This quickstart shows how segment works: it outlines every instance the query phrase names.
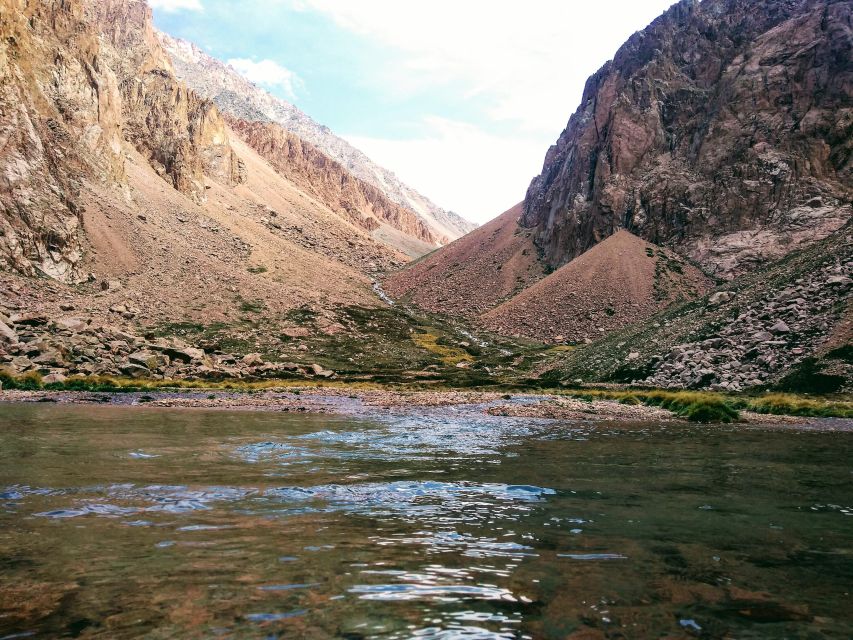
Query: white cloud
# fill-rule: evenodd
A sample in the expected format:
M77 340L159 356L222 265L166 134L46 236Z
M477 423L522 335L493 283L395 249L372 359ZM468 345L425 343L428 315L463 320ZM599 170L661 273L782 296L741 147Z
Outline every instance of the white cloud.
M186 10L191 11L202 11L203 7L200 0L148 0L151 7L169 13L173 13Z
M401 93L423 91L442 85L464 86L464 96L484 100L488 105L485 115L493 121L513 124L527 131L547 132L553 140L579 102L586 78L612 56L630 34L644 27L675 0L597 0L593 2L558 0L532 0L522 3L512 0L431 0L427 2L402 2L398 0L292 0L296 9L317 11L331 17L340 26L395 50L387 72L396 91Z
M237 71L252 82L262 85L268 88L280 88L290 100L294 100L296 96L296 90L304 86L302 81L297 74L272 60L266 59L259 61L243 58L234 58L227 61Z
M492 135L473 125L437 117L428 117L425 122L427 133L417 139L395 140L355 136L344 136L352 143L379 163L394 170L400 178L426 195L441 206L455 211L471 219L482 223L496 216L523 199L530 180L540 171L545 149L538 140L524 137Z

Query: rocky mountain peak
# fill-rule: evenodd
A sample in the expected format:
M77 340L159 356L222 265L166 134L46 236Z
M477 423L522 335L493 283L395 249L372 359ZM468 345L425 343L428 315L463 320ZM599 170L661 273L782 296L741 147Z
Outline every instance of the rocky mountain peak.
M582 102L555 145L547 153L542 173L530 183L520 224L534 231L535 241L550 266L558 268L619 229L626 228L644 239L676 248L719 276L731 277L831 233L851 217L851 95L853 91L853 32L850 3L836 0L683 0L633 37L586 84Z

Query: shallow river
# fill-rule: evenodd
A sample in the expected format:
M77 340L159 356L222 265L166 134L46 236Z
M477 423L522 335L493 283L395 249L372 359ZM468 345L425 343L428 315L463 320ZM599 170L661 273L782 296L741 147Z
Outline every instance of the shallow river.
M0 638L420 638L425 639L558 638L853 638L853 434L706 427L563 423L482 416L451 409L358 418L262 413L31 405L0 405Z

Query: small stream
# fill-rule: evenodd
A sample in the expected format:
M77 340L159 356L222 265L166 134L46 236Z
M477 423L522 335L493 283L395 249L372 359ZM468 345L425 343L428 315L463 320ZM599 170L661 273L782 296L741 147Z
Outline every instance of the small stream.
M269 413L28 404L0 406L0 638L423 638L427 639L702 638L853 638L850 590L853 585L853 437L850 433L784 431L676 425L555 422L426 409L344 417Z

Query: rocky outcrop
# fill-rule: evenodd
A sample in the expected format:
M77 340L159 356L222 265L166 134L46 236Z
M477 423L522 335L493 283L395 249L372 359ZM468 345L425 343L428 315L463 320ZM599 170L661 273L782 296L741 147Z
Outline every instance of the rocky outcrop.
M478 226L451 212L440 208L414 189L400 181L392 172L375 164L363 153L302 112L292 104L271 95L242 77L235 69L207 55L193 44L161 33L159 37L165 49L171 57L177 76L199 94L214 101L222 112L244 121L275 123L294 134L337 162L358 179L371 185L396 204L413 212L426 223L432 234L444 244L473 230Z
M82 179L98 174L105 181L119 180L123 177L121 103L115 74L101 61L98 37L85 23L84 4L78 0L27 2L23 0L0 0L0 263L28 275L43 274L70 282L79 279L82 254L80 209L77 201Z
M647 28L631 37L612 60L588 80L581 105L556 143L548 152L541 175L534 179L527 193L521 225L534 231L536 243L550 267L559 267L623 227L647 240L674 247L721 277L733 276L823 237L841 227L851 217L853 120L853 4L838 0L682 0Z
M226 184L235 184L243 178L241 165L229 144L226 128L213 104L195 95L173 77L170 61L155 37L148 5L138 0L47 0L39 2L0 0L0 260L8 267L28 275L42 274L69 282L80 281L83 252L80 194L84 182L124 188L124 140L132 142L158 172L178 189L198 201L204 200L204 175Z
M65 382L71 376L100 376L151 379L219 379L306 377L331 378L335 373L316 364L303 365L287 362L268 362L258 353L239 355L220 351L210 352L192 346L177 338L145 338L123 328L94 322L90 317L72 317L50 318L34 313L16 313L0 308L0 373L15 376L34 374L41 376L44 384Z
M368 231L374 231L384 224L430 245L437 246L440 241L425 222L408 209L402 207L388 199L382 192L370 184L355 177L339 163L303 140L274 123L250 122L228 118L230 128L282 175L309 193L314 193L321 202L353 223Z
M104 46L103 55L118 75L123 104L126 138L145 156L160 175L171 182L175 188L200 202L205 198L204 177L208 176L222 184L233 185L242 181L240 162L230 146L225 126L214 104L191 91L175 77L171 63L153 29L151 10L146 3L133 0L108 0L88 3L88 17L101 33Z

